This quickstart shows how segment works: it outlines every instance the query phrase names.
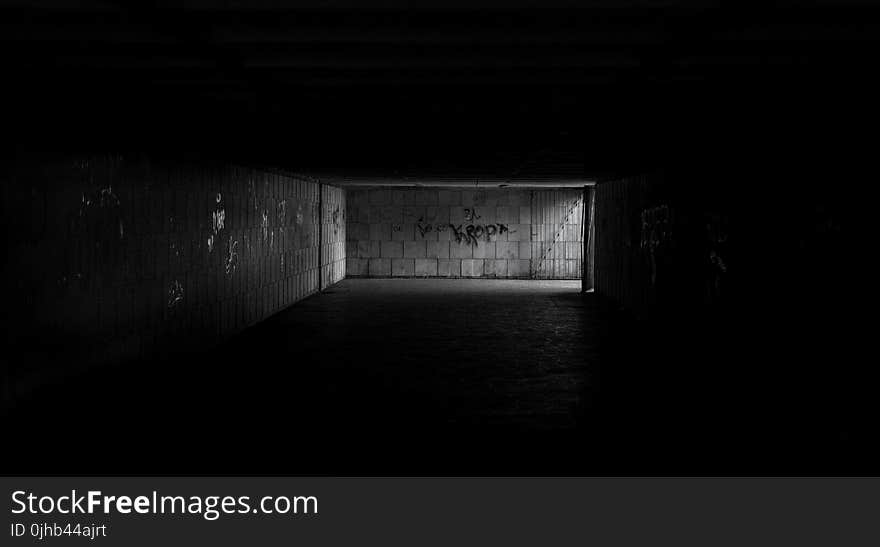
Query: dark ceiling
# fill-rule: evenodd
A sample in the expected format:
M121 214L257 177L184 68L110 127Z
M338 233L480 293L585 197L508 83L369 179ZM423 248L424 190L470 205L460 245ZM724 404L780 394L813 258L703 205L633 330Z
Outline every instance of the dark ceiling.
M875 50L880 34L880 10L867 2L842 1L769 3L662 1L509 2L431 1L414 8L403 2L268 1L68 2L35 0L1 3L0 36L6 69L5 121L16 151L43 147L67 150L172 151L326 172L403 177L491 174L499 178L588 179L660 166L672 157L710 156L737 162L754 150L783 145L776 153L794 155L820 138L838 142L849 121L873 113Z

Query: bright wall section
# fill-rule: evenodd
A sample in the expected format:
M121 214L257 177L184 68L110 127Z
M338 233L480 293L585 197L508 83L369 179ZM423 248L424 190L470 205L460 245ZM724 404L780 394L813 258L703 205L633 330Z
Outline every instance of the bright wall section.
M496 189L422 188L396 188L369 187L348 189L347 248L347 275L354 277L464 277L562 279L577 279L581 277L583 258L584 189L577 188L531 190L520 188Z
M346 194L343 189L328 185L321 185L321 255L321 289L344 279L346 275L345 267L346 215Z

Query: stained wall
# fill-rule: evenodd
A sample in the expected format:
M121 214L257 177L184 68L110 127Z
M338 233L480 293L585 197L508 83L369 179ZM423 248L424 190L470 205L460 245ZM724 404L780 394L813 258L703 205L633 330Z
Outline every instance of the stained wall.
M27 356L7 364L3 379L7 397L43 380L74 372L77 367L141 358L157 358L170 351L201 350L344 278L345 192L309 178L242 167L161 162L119 157L80 157L8 166L2 174L3 208L7 251L3 266L7 289L6 337L12 354Z

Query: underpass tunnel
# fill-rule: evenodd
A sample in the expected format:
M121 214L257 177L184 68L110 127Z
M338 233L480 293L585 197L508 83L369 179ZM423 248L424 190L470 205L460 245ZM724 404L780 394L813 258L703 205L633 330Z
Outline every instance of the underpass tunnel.
M6 79L2 119L11 143L2 149L4 348L0 421L15 446L5 454L14 473L647 475L876 474L876 372L867 363L870 337L871 211L872 140L861 135L877 121L877 87L870 75L880 23L877 11L861 2L703 8L686 1L531 5L445 2L416 9L396 3L186 2L180 5L16 0L0 8ZM75 447L74 454L58 459L59 447Z

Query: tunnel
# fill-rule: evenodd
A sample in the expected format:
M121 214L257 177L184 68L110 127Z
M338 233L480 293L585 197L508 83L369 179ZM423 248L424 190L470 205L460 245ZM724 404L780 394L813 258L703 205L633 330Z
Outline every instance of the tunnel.
M5 66L2 183L5 294L2 411L5 473L66 474L667 475L876 474L877 373L870 346L870 200L877 87L871 76L880 19L877 9L859 1L783 3L737 7L691 2L427 2L417 9L398 2L79 2L19 0L0 7Z

